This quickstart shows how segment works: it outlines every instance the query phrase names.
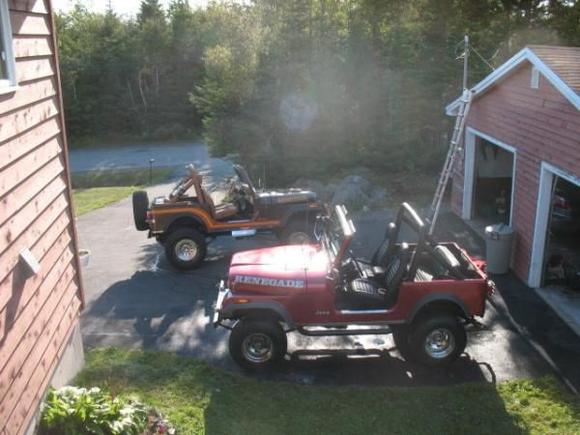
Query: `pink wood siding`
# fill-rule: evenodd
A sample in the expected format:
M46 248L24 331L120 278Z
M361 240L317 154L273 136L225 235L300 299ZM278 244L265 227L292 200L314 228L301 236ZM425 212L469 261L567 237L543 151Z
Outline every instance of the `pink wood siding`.
M73 225L65 150L66 144L61 115L61 104L59 82L48 0L9 0L16 68L19 89L14 93L0 95L0 434L20 434L24 432L36 411L61 354L77 321L82 302L75 233ZM27 247L42 264L39 273L33 276L25 276L25 268L19 261L19 252Z
M580 174L580 112L571 105L560 92L541 75L539 89L531 89L530 84L531 65L526 63L499 84L473 102L467 125L487 134L517 149L516 177L515 182L513 220L516 236L514 263L515 272L522 280L527 281L532 247L538 193L541 161L546 161L572 174ZM456 168L453 193L453 210L461 215L463 188L463 161Z

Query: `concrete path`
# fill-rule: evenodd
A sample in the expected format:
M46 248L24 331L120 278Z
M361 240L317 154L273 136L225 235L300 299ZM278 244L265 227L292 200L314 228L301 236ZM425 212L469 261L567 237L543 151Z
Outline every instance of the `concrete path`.
M200 269L189 273L175 272L168 264L159 245L133 227L131 202L129 198L78 218L81 247L92 251L91 264L84 272L87 306L80 321L86 346L121 346L155 348L203 358L213 364L234 371L239 370L230 358L227 347L228 331L210 326L211 311L217 295L216 283L226 274L229 259L233 252L278 243L272 236L262 236L237 242L228 237L220 238L210 245L208 260ZM390 337L374 336L327 338L307 338L293 333L289 341L290 358L278 373L269 376L275 379L304 383L406 386L452 384L470 381L493 382L515 378L536 376L551 371L545 362L497 310L489 306L482 326L469 330L469 343L465 355L449 369L439 371L431 370L403 361L395 351ZM370 255L379 241L389 217L389 212L373 212L357 219L357 237L353 243L356 255ZM171 186L158 186L149 190L150 196L167 193Z

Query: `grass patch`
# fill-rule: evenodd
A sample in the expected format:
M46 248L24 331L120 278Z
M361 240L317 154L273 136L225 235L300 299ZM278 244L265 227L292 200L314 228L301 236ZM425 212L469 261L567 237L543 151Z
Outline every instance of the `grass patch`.
M87 366L76 380L80 386L102 386L114 394L127 395L134 394L164 412L178 428L178 433L237 434L325 434L389 433L394 434L501 434L538 433L565 434L580 433L580 406L577 400L562 390L554 379L550 377L533 380L510 381L496 387L485 384L471 384L442 388L395 388L317 387L261 381L242 377L213 368L198 360L168 353L136 351L112 348L92 350L87 355Z
M124 186L118 186L114 187L102 187L83 189L78 189L73 191L74 208L76 216L80 216L91 211L108 205L116 202L131 194L138 187Z
M71 180L73 189L85 189L97 187L130 186L137 186L149 184L149 168L140 168L138 169L99 170L71 173ZM152 184L157 184L167 180L176 169L172 167L161 167L152 169Z
M134 191L149 183L149 168L141 168L139 169L128 169L104 170L81 172L71 174L71 180L73 188L74 203L76 216L82 215L91 211L119 201L129 195ZM151 175L152 184L157 184L166 181L176 169L171 167L153 168Z

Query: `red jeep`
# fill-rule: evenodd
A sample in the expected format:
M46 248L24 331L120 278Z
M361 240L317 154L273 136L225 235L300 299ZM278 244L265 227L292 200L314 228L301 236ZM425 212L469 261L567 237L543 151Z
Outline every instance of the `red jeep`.
M356 229L343 206L336 206L332 214L318 218L316 226L317 244L282 246L236 253L232 258L227 283L221 283L213 321L215 326L222 326L231 330L229 349L234 360L244 368L253 369L272 366L286 355L287 342L286 333L295 330L307 336L380 334L393 333L395 343L403 357L431 366L442 366L455 360L464 350L466 343L465 324L484 314L486 297L494 291L494 285L484 273L484 263L473 260L456 243L437 243L427 233L427 227L411 206L403 203L394 222L389 224L385 238L371 259L356 258L348 248ZM399 242L402 227L409 227L415 235L416 243Z

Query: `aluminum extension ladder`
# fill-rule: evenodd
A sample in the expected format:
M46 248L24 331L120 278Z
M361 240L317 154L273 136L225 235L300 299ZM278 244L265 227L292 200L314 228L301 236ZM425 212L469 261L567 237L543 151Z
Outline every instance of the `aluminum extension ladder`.
M465 126L466 118L470 110L472 98L472 91L465 89L462 95L455 122L455 124L446 159L442 170L428 215L429 230L428 234L432 235L434 231L440 210L442 200L445 194L446 188L453 169L456 158L461 149L460 144Z

